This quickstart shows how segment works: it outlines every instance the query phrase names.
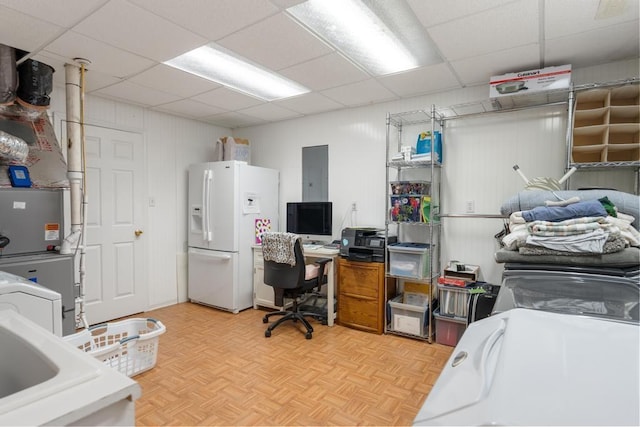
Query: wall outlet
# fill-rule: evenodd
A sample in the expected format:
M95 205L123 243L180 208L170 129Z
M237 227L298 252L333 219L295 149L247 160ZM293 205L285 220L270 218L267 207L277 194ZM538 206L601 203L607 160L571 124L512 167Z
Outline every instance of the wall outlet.
M466 213L474 213L475 211L475 201L473 200L469 200L467 201L466 202Z
M352 211L357 211L357 207L356 202L353 202L352 205Z
M155 199L154 197L149 197L149 207L155 207L156 204Z

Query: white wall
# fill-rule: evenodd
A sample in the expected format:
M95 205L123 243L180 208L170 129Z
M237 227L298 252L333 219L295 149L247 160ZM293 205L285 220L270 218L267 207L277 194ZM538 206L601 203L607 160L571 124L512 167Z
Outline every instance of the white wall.
M232 134L228 129L178 117L103 98L86 96L85 123L139 133L144 136L145 150L146 184L148 197L143 204L147 212L147 224L142 224L148 257L147 267L149 283L149 309L176 303L187 300L187 266L186 257L187 235L187 169L190 164L213 160L213 144L219 137ZM59 139L65 132L63 128L66 112L64 88L55 88L51 96L52 101L50 110L54 113L54 126ZM149 206L152 198L155 206Z
M329 144L329 198L334 204L334 238L338 237L342 228L350 225L383 227L385 216L385 174L386 114L429 108L432 104L443 107L488 99L488 85L444 93L332 112L270 124L234 130L234 136L248 138L251 143L253 164L279 169L281 173L280 195L281 203L301 200L301 147ZM442 213L465 213L465 201L474 201L476 214L498 214L503 201L523 188L523 182L511 167L517 163L528 178L541 177L560 178L564 173L566 162L566 106L538 108L519 112L492 114L447 121L444 133L444 161L442 191ZM494 261L493 255L498 246L493 236L503 228L502 219L461 219L443 218L442 263L454 259L481 266L481 278L492 283L499 283L502 267ZM573 71L573 84L604 82L639 76L638 60L631 60ZM353 201L358 205L357 224L350 224L350 208ZM406 144L414 143L418 135L405 132ZM628 182L614 182L625 188L629 188ZM628 175L614 179L630 179Z
M229 135L248 138L252 146L252 164L280 170L281 218L284 218L284 202L302 199L301 147L329 144L329 198L334 204L334 237L338 237L343 227L353 225L384 226L385 213L385 114L420 109L429 109L432 104L442 107L487 99L489 87L481 86L387 103L371 105L231 131L227 129L173 116L102 98L87 96L86 123L142 133L146 148L147 194L155 200L155 207L147 207L148 222L144 231L148 249L149 307L154 308L186 300L187 183L187 166L192 163L212 160L214 143L220 136ZM517 163L529 177L541 176L560 177L564 171L564 134L566 127L566 113L561 107L448 121L444 136L444 153L442 213L464 213L465 201L474 200L477 213L498 213L501 202L523 187L512 166ZM453 258L472 264L480 264L484 280L498 283L502 268L492 260L496 245L492 236L502 228L502 221L493 219L444 219L442 262ZM577 84L608 81L639 76L638 59L573 71L573 81ZM54 88L51 109L55 119L54 127L60 138L65 116L64 88ZM355 224L351 223L350 207L354 201L358 207ZM616 174L616 180L627 178Z

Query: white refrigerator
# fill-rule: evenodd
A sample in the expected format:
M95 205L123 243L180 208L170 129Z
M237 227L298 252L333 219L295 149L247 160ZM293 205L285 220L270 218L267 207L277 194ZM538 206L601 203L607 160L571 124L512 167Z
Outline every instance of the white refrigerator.
M253 305L253 279L252 246L258 243L260 234L270 229L278 231L279 193L279 171L255 166L238 161L224 161L191 165L189 169L188 231L188 297L190 301L237 313Z

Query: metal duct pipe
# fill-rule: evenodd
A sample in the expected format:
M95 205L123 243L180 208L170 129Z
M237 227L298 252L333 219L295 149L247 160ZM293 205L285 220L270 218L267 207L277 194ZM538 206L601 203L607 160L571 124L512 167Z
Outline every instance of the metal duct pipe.
M0 43L0 105L7 105L11 104L15 101L18 82L16 60L15 49Z

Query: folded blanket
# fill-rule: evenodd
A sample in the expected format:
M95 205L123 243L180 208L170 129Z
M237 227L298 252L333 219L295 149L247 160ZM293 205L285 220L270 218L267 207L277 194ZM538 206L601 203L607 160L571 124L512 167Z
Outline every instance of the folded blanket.
M591 231L602 228L607 225L603 217L580 217L559 222L541 221L535 221L527 223L527 228L530 234L542 236L566 236L585 233Z
M555 206L549 207L543 206L539 206L527 211L522 211L522 216L526 222L530 222L538 220L556 222L574 218L587 217L605 217L608 215L601 203L597 200L590 200L571 204L567 206Z
M539 246L526 244L518 248L518 253L522 255L542 255L575 256L590 256L602 254L610 254L623 251L626 247L626 242L621 236L605 241L605 242L602 248L602 252L595 253L591 252L571 252L547 248Z
M563 190L559 191L525 190L521 191L504 201L500 208L500 213L506 216L514 212L528 210L544 205L546 200L565 200L575 196L580 197L582 201L592 200L596 200L606 196L616 207L618 213L622 212L635 218L632 222L636 229L640 228L639 222L640 216L640 196L619 191L604 189L596 190Z
M608 234L600 229L585 233L560 237L553 237L529 235L526 240L526 244L544 247L550 249L562 251L579 253L583 252L590 253L602 253L604 244L607 240Z
M620 230L620 234L626 239L631 246L640 246L640 234L631 224L633 217L619 213L616 218L609 216L605 218L606 221L616 227Z

